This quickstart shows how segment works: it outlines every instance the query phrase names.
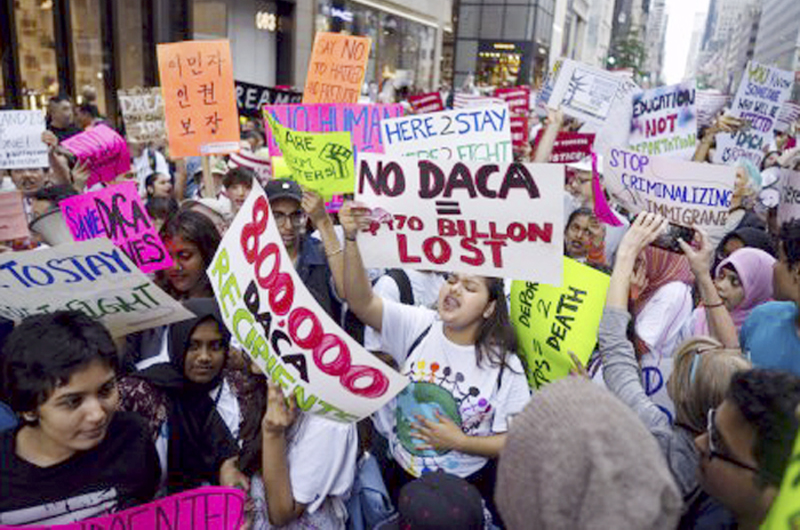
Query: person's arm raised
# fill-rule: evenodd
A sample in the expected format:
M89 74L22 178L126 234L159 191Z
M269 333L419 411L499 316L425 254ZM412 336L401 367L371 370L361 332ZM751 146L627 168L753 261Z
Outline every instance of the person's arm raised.
M548 108L547 125L537 146L535 152L533 159L533 163L548 163L556 140L564 120L563 112L560 108L556 110Z
M380 332L382 328L383 308L383 303L381 298L375 295L365 269L356 240L360 227L365 223L364 214L364 209L350 201L346 201L339 212L339 218L345 234L344 267L344 290L345 298L351 310L364 324Z
M334 226L326 210L324 201L320 195L312 191L305 190L302 199L302 208L307 214L318 231L324 247L326 256L333 278L336 291L340 298L344 298L344 283L343 274L344 264L343 249L335 231Z

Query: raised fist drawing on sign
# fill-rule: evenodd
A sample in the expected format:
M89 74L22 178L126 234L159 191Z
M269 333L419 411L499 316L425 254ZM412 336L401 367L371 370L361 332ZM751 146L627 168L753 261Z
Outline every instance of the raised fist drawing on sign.
M337 179L342 179L346 178L346 164L352 164L353 150L341 145L330 143L324 146L319 155L320 160L326 161L331 165L335 167L336 171Z

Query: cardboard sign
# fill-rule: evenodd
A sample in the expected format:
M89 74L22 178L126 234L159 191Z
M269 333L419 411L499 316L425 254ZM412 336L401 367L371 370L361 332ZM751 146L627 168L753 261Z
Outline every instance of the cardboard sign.
M129 141L142 143L163 142L167 137L163 100L160 87L151 87L149 88L137 88L126 90L118 90L117 92L124 121L126 135Z
M343 34L318 32L315 37L311 58L309 63L302 103L357 103L361 90L369 57L371 44L370 38Z
M45 168L49 166L48 153L48 147L41 141L41 136L45 129L45 117L43 113L38 111L0 111L0 170L10 169L39 168Z
M416 114L423 114L443 111L445 108L440 92L434 92L432 93L424 94L413 96L409 96L408 100L413 109Z
M490 163L401 159L364 154L359 161L356 198L372 210L372 222L368 230L359 235L358 243L366 266L454 272L546 282L558 285L561 281L564 222L563 210L564 176L563 167L548 164Z
M796 530L800 521L800 432L798 432L793 448L792 454L788 461L778 496L772 504L766 518L760 527L761 530Z
M292 178L304 187L317 192L324 198L329 198L336 193L352 193L354 186L354 156L349 133L345 132L325 133L311 133L295 131L282 126L268 113L267 119L272 132L283 152L283 158L292 173Z
M228 40L211 41L187 41L169 44L158 44L157 49L158 61L169 141L170 158L178 158L214 154L225 154L238 151L240 139L230 47Z
M283 126L295 131L310 132L350 132L357 158L359 152L384 152L380 132L380 123L386 119L404 116L403 106L399 104L383 105L354 105L315 104L311 105L278 105L265 107L264 114L269 113ZM270 128L266 126L266 136L271 156L281 156L281 151L271 133Z
M30 236L26 213L25 213L22 193L18 191L0 192L0 241L8 241L20 238L25 238Z
M509 162L513 159L509 109L504 105L462 109L431 114L384 120L381 123L382 140L386 154L391 157L408 157L435 160L464 160L494 162Z
M730 96L715 90L704 91L699 89L696 93L696 101L695 103L697 115L697 121L698 127L702 127L710 125L716 116L725 106L730 99Z
M99 238L78 243L31 251L0 254L0 315L17 322L29 315L64 310L78 310L102 321L114 338L127 334L192 318L193 314L156 286L128 258L124 253L107 239Z
M733 165L742 157L749 159L758 168L764 156L764 149L774 140L774 130L780 109L789 97L794 79L791 72L759 64L751 61L745 69L730 112L733 116L746 121L750 125L734 133L721 133L716 136L717 146L713 159L714 163Z
M494 96L506 102L512 114L523 115L527 115L529 110L530 102L530 88L526 86L517 86L519 87L501 88L496 88L494 92Z
M564 132L559 132L556 138L549 160L552 163L561 163L563 164L577 162L591 154L593 145L595 140L595 134L591 134ZM544 131L540 129L535 141L536 146L540 142Z
M62 200L59 204L64 219L75 241L83 241L100 237L108 237L142 272L149 273L171 267L173 262L146 210L138 191L137 184L133 182L126 182L94 192L82 194Z
M772 171L779 171L782 183L779 188L781 190L777 213L777 222L779 226L794 219L800 218L800 172L795 171L785 168L773 168Z
M114 130L103 123L62 141L59 145L74 154L78 160L87 164L90 171L90 177L86 187L92 187L95 183L113 181L116 177L127 172L131 169L130 153L126 141Z
M601 124L605 121L610 111L618 90L625 80L621 77L613 73L571 60L564 60L556 79L547 106L554 108L561 106L565 114L586 122Z
M594 349L610 280L609 276L588 266L564 257L564 278L562 287L530 282L514 281L512 285L510 303L511 320L517 336L521 354L531 388L538 389L548 383L568 375L573 363L568 354L572 352L586 365Z
M636 94L633 98L633 109L629 145L632 150L649 155L666 155L689 160L693 156L697 141L697 127L695 105L696 88L695 81L691 80L679 84L652 89Z
M510 121L510 132L512 139L513 148L516 150L522 149L529 141L529 133L528 120L527 116L511 116Z
M213 486L207 486L164 497L152 502L110 514L81 520L73 523L49 525L31 525L24 527L30 530L100 530L109 529L127 530L150 529L190 530L201 527L208 530L232 530L241 528L246 518L245 504L247 495L239 489ZM71 512L77 518L82 503L87 501L67 499L67 503L72 511L64 517L69 517ZM0 530L18 530L19 526L0 526ZM98 508L93 513L101 512L102 507L83 507L87 508ZM86 494L80 499L86 499Z
M267 105L295 104L301 102L303 97L303 93L288 90L284 90L247 83L240 81L235 81L236 98L238 111L240 116L248 116L254 118L260 118L262 114L262 109Z
M607 191L626 209L632 214L646 211L660 214L673 223L685 226L696 226L704 229L711 235L724 231L733 193L735 174L734 168L710 164L690 162L666 157L653 157L619 149L610 149L604 160L604 178Z
M800 104L795 103L790 101L786 101L781 108L774 128L778 131L785 132L795 123L800 119Z
M302 410L337 421L352 422L366 417L383 406L407 385L407 379L369 353L337 325L318 304L296 272L283 244L263 189L256 184L225 235L207 272L217 298L226 325L251 358L272 381L282 386L286 395L296 392L298 405Z

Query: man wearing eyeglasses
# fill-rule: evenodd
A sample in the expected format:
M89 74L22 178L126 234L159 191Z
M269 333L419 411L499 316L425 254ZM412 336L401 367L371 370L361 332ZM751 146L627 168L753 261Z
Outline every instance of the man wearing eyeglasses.
M726 398L718 408L709 410L707 432L697 437L695 443L701 456L699 471L700 482L704 490L733 512L739 529L756 529L765 518L779 490L783 474L788 466L799 423L794 411L800 403L800 378L790 373L776 370L755 369L739 373L732 379Z
M343 259L342 248L334 230L333 223L325 210L324 201L319 195L302 189L295 181L284 179L273 179L268 182L265 188L270 204L271 211L284 245L295 267L297 273L316 300L335 321L339 322L341 307L339 294L343 292ZM320 235L321 241L306 235L306 224L309 219Z

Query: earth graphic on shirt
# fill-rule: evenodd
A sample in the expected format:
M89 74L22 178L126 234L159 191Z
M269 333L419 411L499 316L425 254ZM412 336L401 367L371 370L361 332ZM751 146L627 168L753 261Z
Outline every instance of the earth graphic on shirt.
M404 448L412 455L422 457L431 457L446 454L450 450L420 449L416 447L424 442L413 436L412 429L413 424L417 422L416 417L419 416L437 422L436 412L447 417L460 427L462 423L458 403L452 394L443 387L433 383L423 382L412 382L397 396L396 421L397 437Z

